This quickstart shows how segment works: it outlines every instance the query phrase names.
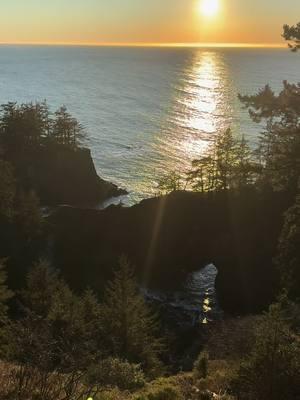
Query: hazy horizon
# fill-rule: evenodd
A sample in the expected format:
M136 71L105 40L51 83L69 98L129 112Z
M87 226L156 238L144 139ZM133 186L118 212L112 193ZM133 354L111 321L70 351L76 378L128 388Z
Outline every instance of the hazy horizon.
M204 44L208 46L228 46L228 44L242 46L279 46L284 43L281 35L283 23L294 24L298 21L295 15L300 8L299 0L288 0L276 4L271 0L252 0L250 4L248 0L166 0L154 0L150 2L143 0L104 0L100 2L95 0L78 1L62 0L54 0L42 4L36 0L29 0L25 3L18 0L5 1L1 2L0 33L1 43L6 44L117 45L121 46L138 45L193 45Z
M184 47L207 48L268 48L272 49L276 48L281 49L286 47L286 43L246 43L248 42L240 43L229 43L221 42L217 43L209 42L205 42L201 43L197 42L133 42L106 42L102 43L94 42L88 42L31 42L0 42L0 46L58 46L99 47Z

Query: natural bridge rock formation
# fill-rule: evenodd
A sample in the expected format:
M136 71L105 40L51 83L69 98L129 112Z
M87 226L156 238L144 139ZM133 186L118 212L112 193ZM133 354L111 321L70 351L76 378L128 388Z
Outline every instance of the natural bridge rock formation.
M117 264L119 255L126 254L135 266L140 280L147 285L170 287L177 284L190 271L212 262L216 265L219 271L216 284L220 304L226 311L239 312L255 311L265 306L273 297L276 291L278 277L272 259L276 252L277 240L282 224L282 215L287 206L284 196L270 192L260 193L254 189L248 189L238 195L230 192L204 194L185 192L176 192L164 197L149 199L129 208L118 206L112 206L102 211L62 207L48 219L52 229L54 262L73 287L80 289L88 285L96 289L101 289L104 283L111 275L113 266Z

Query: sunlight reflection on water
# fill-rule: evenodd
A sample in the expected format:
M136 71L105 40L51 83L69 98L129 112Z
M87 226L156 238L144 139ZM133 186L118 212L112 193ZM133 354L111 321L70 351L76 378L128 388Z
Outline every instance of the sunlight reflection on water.
M147 300L160 304L164 304L166 316L170 316L180 324L185 324L195 326L202 324L207 324L212 321L217 319L222 318L222 312L218 305L215 289L215 281L217 274L217 270L215 266L211 264L192 273L190 273L181 288L173 292L165 292L155 291L147 289L143 289L143 292Z
M156 144L160 158L155 166L158 174L167 170L176 172L183 175L190 169L192 160L204 153L212 140L216 132L228 128L232 119L232 109L229 105L232 99L232 91L228 90L230 83L228 68L221 54L216 52L208 51L197 51L181 73L175 85L172 100L172 105L168 111Z
M198 61L196 61L191 74L191 79L187 82L186 92L190 95L180 101L188 108L186 110L185 123L187 127L201 132L210 133L215 132L217 123L215 116L218 106L218 97L224 93L218 93L218 89L220 86L220 75L219 77L216 61L216 54L207 52L209 53L203 53ZM204 139L199 138L200 141Z
M0 46L0 98L2 104L8 101L26 102L47 100L53 111L64 103L86 128L87 134L85 145L91 148L97 171L104 178L131 191L125 202L131 204L153 195L158 178L173 170L182 173L188 169L192 160L199 157L217 132L232 126L234 132L242 133L253 142L257 139L260 127L252 123L246 110L242 109L237 97L238 93L250 94L257 91L267 83L277 92L282 88L282 81L286 79L291 82L299 82L300 59L284 49L218 49L184 48L110 48L38 46Z

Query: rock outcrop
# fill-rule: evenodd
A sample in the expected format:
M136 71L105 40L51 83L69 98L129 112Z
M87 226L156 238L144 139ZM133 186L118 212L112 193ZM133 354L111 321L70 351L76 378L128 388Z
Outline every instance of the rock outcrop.
M28 150L22 154L18 153L16 159L7 159L13 164L19 184L26 189L34 189L40 199L42 204L49 205L69 204L73 205L86 204L95 204L112 197L127 193L115 185L102 179L97 175L90 151L89 149L79 148L74 149L65 146L51 145L43 147L41 146L36 149Z
M49 219L52 235L54 264L62 270L63 274L73 287L81 289L89 285L97 290L102 288L104 283L112 274L112 268L117 265L119 256L123 254L127 255L135 267L140 280L144 285L166 287L176 286L188 272L212 262L218 267L217 292L221 307L227 311L236 313L260 310L272 300L277 290L278 276L272 260L276 250L278 236L282 226L283 212L287 207L288 200L285 195L270 192L262 193L250 188L239 194L227 192L206 194L185 192L176 192L164 197L149 199L129 208L118 206L112 206L102 211L61 207Z

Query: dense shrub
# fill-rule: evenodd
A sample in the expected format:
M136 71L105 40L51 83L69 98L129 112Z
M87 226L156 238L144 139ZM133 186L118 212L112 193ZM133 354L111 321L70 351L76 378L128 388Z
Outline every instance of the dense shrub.
M148 400L173 400L180 399L181 397L179 390L174 387L170 386L166 386L161 388L160 388L153 391L148 394Z
M133 390L141 388L145 385L145 378L143 373L139 365L135 364L131 364L126 361L122 361L116 358L109 358L104 360L95 366L92 366L89 370L87 376L88 382L106 387L116 387L122 390Z
M208 353L204 351L205 352L201 352L194 364L194 373L196 377L201 378L206 378L208 374L209 355Z
M140 395L136 396L134 400L181 400L182 398L180 391L175 387L170 385L164 385L166 386L156 387L152 389L147 393Z
M216 322L212 327L210 327L208 339L204 349L209 353L210 360L239 360L247 356L253 347L255 340L255 335L258 324L261 322L261 316L243 316L245 317L233 318L227 318L224 320Z
M268 314L266 314L258 328L257 332L256 341L250 355L241 365L235 385L235 390L241 400L291 400L298 399L300 395L300 345L299 336L291 328L285 310L281 309L281 304L276 304L271 306Z

